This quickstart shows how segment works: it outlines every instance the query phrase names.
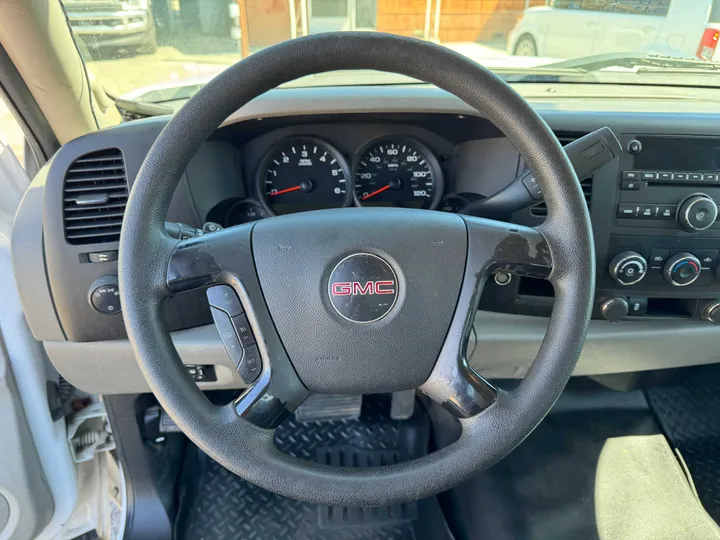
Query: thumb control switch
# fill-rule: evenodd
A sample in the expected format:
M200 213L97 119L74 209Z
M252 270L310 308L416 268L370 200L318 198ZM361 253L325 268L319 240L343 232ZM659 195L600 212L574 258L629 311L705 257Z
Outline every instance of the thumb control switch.
M223 344L227 352L241 377L246 384L251 384L257 379L262 370L262 361L253 332L244 313L242 305L234 290L225 284L208 288L207 294L213 318Z

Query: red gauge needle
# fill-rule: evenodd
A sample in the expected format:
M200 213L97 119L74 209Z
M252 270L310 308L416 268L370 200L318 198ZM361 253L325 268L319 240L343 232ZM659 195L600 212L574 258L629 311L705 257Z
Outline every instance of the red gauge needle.
M271 193L270 196L275 196L291 192L297 191L302 189L303 188L299 185L296 186Z
M362 201L366 200L380 193L385 191L391 187L389 184L377 190L366 195L361 198Z

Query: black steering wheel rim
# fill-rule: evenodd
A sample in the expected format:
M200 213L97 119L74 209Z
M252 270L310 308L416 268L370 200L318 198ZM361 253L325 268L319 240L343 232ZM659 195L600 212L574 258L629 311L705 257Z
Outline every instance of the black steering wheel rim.
M207 84L170 120L150 150L133 185L126 210L120 241L119 280L127 333L142 372L157 399L185 434L210 456L236 474L261 487L292 498L327 504L354 506L386 504L417 499L448 489L497 462L521 442L544 417L567 384L581 351L592 308L595 277L594 247L588 211L577 178L568 160L550 129L522 97L487 69L443 47L414 39L376 33L338 33L317 35L285 42L257 53L231 67ZM461 419L463 434L454 444L417 460L387 467L366 469L341 469L301 461L279 452L273 444L273 432L238 418L235 408L213 406L188 377L174 347L162 315L162 301L172 292L168 285L168 266L177 243L164 232L164 221L173 194L184 171L202 142L232 113L253 98L281 84L306 75L341 69L373 69L407 75L433 84L459 97L496 125L517 148L540 183L548 208L548 219L538 230L552 254L552 269L548 276L555 289L555 305L541 349L522 383L511 393L499 392L493 403L479 414Z

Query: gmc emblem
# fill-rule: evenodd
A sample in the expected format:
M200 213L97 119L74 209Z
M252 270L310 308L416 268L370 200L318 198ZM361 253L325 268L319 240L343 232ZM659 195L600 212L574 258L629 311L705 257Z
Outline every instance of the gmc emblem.
M362 295L371 295L375 294L382 295L390 295L395 294L395 285L394 281L388 281L382 280L380 281L367 281L364 285L359 282L337 282L332 284L331 294L335 296Z
M346 257L337 264L331 273L328 282L327 292L330 303L336 312L345 319L357 323L369 323L377 321L386 316L394 307L397 302L401 285L392 267L387 261L376 255L368 253L357 253Z

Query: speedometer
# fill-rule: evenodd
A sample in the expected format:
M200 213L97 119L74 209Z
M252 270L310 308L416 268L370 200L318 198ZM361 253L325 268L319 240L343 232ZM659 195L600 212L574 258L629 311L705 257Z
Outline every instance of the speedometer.
M322 140L310 137L298 137L285 140L272 148L266 156L257 174L259 197L265 208L272 214L283 214L302 211L348 206L352 205L352 186L346 161L336 149Z
M361 151L356 162L354 178L356 203L362 206L387 206L431 209L437 207L442 195L442 174L437 161L429 149L414 139L402 139L394 137L389 137L374 141Z

